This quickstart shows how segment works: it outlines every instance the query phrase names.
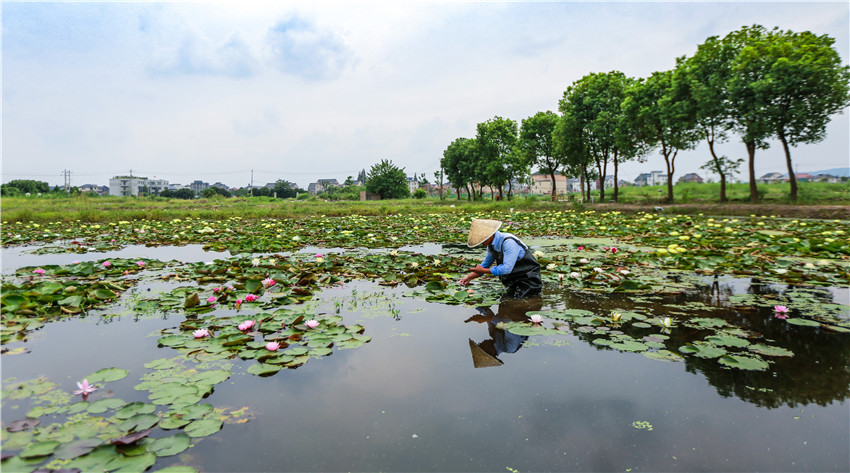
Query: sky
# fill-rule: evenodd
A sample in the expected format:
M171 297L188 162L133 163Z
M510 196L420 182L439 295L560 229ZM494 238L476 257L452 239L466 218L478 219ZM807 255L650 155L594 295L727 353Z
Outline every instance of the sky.
M677 57L690 56L706 38L753 24L830 35L845 65L850 57L850 3L843 1L821 3L805 2L472 2L342 1L141 2L34 3L2 1L2 181L33 179L63 185L63 171L70 171L71 185L107 184L111 176L131 174L186 184L196 180L239 187L285 179L304 187L319 179L344 179L387 159L411 175L424 173L432 182L444 150L456 137L475 137L476 124L498 116L518 122L540 111L554 110L568 86L588 73L618 70L635 79L673 68ZM792 158L799 173L850 166L850 109L832 117L824 142L792 148ZM756 175L787 171L780 143L756 152ZM710 158L706 145L677 155L674 178L691 172L710 177L698 168ZM667 169L657 150L642 163L628 162L620 167L620 179L632 180L642 172ZM746 148L734 135L719 151L732 158L746 157Z

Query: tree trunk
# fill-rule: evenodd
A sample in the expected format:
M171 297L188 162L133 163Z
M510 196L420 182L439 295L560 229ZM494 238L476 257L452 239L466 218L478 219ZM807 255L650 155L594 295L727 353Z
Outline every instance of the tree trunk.
M556 195L556 180L554 171L553 169L550 173L551 180L552 184L551 199L553 202L557 200Z
M750 199L752 203L759 203L759 198L757 184L755 176L754 159L756 149L756 145L755 141L745 141L748 154L749 187L750 193Z
M596 166L600 177L599 178L600 202L604 202L604 175L605 171L602 162L598 158L594 158L596 162ZM607 166L607 158L605 161L606 168Z
M798 189L796 180L796 176L793 169L789 146L788 145L787 140L783 133L779 133L779 137L784 149L786 158L786 162L789 175L790 189L790 198L791 202L796 203L798 198Z
M583 200L584 200L585 184L584 186L585 178L584 168L582 166L582 170L579 176L580 182L580 191L582 199Z
M618 154L615 149L613 162L614 168L614 188L613 201L618 203Z
M715 170L720 177L720 182L721 186L720 191L720 202L723 203L728 201L726 194L726 177L722 167L720 161L715 152L714 147L714 140L710 139L707 139L708 146L714 162Z
M667 190L668 190L666 202L671 205L674 201L673 186L673 177L675 168L674 166L674 162L677 152L672 152L672 158L669 152L664 155L665 160L667 168L668 175L667 184Z

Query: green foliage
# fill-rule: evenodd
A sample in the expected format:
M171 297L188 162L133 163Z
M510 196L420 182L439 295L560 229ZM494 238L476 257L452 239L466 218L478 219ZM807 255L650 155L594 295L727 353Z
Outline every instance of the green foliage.
M367 176L366 187L367 192L380 195L382 199L393 199L406 198L410 196L410 192L407 183L407 179L403 169L396 166L389 160L381 160L379 163L372 166Z
M213 198L218 196L225 197L231 197L231 193L226 189L221 188L216 186L212 186L206 188L201 191L201 196L204 198Z
M3 195L14 195L30 193L30 194L47 193L51 190L47 182L31 180L13 180L8 183L0 185L0 192Z
M421 199L427 197L427 191L424 189L420 188L415 191L414 190L413 197L417 199Z

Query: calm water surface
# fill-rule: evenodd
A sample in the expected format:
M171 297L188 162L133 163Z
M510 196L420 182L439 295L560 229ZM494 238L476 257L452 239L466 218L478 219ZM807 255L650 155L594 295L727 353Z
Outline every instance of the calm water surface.
M256 377L243 371L253 362L233 360L233 377L218 385L206 403L236 409L247 406L252 420L243 424L226 424L219 433L200 439L181 456L161 458L155 468L184 463L208 472L305 471L850 471L850 416L847 405L850 353L845 336L791 328L761 311L725 314L727 319L795 351L796 357L777 361L770 373L723 369L714 361L688 357L685 362L666 362L596 346L581 332L553 337L518 338L497 329L491 322L522 317L522 309L505 304L484 309L436 304L402 296L406 289L390 289L362 281L320 293L316 311L343 315L345 324L362 323L373 341L357 349L341 350L293 370L284 370L271 377ZM43 375L72 391L76 380L107 365L130 369L129 377L109 384L111 394L126 401L147 399L132 388L147 371L142 364L154 359L178 355L176 350L157 347L158 330L179 325L182 315L155 314L142 317L122 316L107 320L94 315L47 324L28 338L29 354L2 357L2 378L28 379ZM599 312L628 305L628 296L578 296L556 287L547 287L542 309L587 308ZM724 294L752 291L752 281L726 280L686 299L709 303ZM497 355L475 361L470 341ZM4 424L23 416L4 406ZM671 300L652 302L656 314L661 312ZM496 366L475 368L485 360Z

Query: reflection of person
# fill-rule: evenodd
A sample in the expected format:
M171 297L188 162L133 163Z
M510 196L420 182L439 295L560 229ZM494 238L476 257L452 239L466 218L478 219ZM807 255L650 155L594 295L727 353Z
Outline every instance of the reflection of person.
M471 280L486 274L491 274L497 276L506 288L509 296L519 298L540 294L542 287L542 283L539 264L528 247L515 236L511 234L498 231L502 223L496 220L474 219L471 226L467 244L471 248L482 244L487 246L487 253L482 263L470 269L470 273L465 276L458 282L462 285L467 285Z
M488 323L488 332L491 338L477 344L470 339L469 342L475 368L476 367L498 366L504 363L497 357L503 353L516 353L529 336L518 335L497 327L499 322L526 322L530 320L526 312L538 310L542 307L542 299L538 296L523 299L509 299L500 303L497 315L488 307L478 307L478 313L469 318L466 322Z

